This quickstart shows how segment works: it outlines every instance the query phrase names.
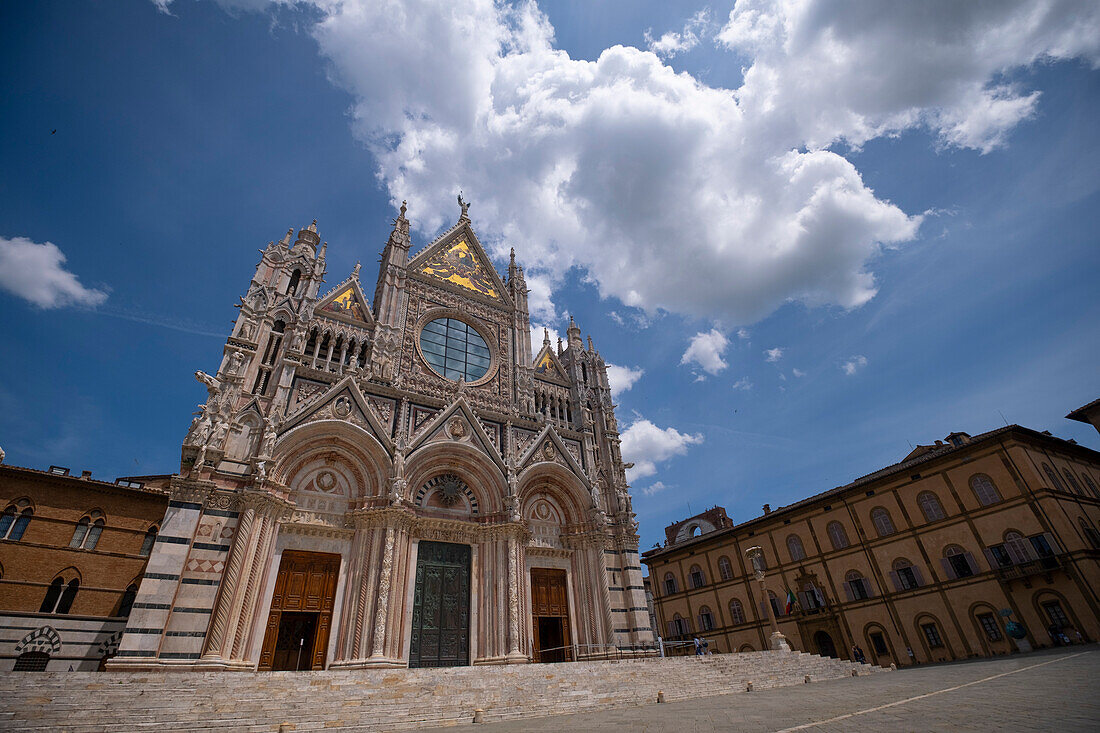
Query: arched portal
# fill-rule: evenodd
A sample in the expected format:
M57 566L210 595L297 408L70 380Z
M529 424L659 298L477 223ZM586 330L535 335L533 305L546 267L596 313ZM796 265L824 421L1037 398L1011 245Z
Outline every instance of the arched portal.
M820 630L815 633L813 638L815 646L819 655L834 658L838 658L837 650L834 642L831 636L825 630Z

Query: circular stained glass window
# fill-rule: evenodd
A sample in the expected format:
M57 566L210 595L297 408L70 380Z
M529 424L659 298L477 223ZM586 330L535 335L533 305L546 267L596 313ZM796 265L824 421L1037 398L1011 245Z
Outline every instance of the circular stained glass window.
M491 360L490 352L484 340L476 330L459 320L451 318L442 318L431 321L423 327L420 336L420 345L423 356L435 372L446 378L457 381L461 378L468 382L475 382L486 374L490 366Z

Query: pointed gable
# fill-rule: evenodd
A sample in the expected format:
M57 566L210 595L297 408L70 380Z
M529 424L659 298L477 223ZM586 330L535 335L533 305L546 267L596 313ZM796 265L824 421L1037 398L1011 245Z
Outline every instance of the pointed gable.
M389 436L387 427L383 425L352 377L348 376L336 383L323 395L318 399L305 404L297 412L290 414L279 431L280 435L299 425L314 421L335 419L348 421L371 433L389 454L393 452L392 442Z
M534 360L534 371L537 376L542 378L560 382L564 385L568 386L569 382L564 369L550 346L545 344Z
M409 271L423 277L448 283L464 292L473 293L497 302L510 303L504 284L469 225L468 220L462 219L458 224L413 258L409 264Z
M486 432L481 421L470 407L465 398L460 395L452 404L433 417L423 428L409 446L410 453L426 444L449 441L456 441L468 443L479 449L491 458L503 474L506 470L505 464L492 439Z
M344 281L335 288L319 302L315 309L315 314L359 325L372 325L374 320L358 280L358 276L353 275Z
M582 480L586 488L590 488L590 482L581 465L574 457L562 440L552 425L548 424L528 445L521 455L518 463L521 471L525 470L535 464L548 462L561 464Z

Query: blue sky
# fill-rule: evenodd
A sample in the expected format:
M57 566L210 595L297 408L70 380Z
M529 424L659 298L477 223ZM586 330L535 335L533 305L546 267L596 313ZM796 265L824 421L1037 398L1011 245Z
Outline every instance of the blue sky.
M1100 219L1100 22L1092 3L934 4L916 20L879 4L564 2L509 6L420 0L355 10L355 3L176 2L133 2L18 3L3 9L0 113L0 443L13 465L89 468L98 477L171 472L193 408L205 395L191 372L216 369L222 343L262 246L314 218L329 247L329 283L337 283L359 260L372 275L397 200L408 197L417 246L457 218L456 189L472 200L474 224L502 268L509 245L528 266L537 321L562 333L571 313L617 371L619 411L644 547L660 539L665 524L718 503L738 520L849 481L957 429L977 433L1010 421L1100 448L1097 431L1062 416L1098 396Z

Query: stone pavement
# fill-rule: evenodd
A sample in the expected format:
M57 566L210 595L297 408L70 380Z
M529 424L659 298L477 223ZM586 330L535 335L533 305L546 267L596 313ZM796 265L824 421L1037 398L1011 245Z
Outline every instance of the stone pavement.
M895 673L817 682L806 685L596 712L448 728L451 732L488 733L590 731L631 733L737 731L828 733L842 731L1100 731L1100 646L1087 645L1020 655L903 669Z

